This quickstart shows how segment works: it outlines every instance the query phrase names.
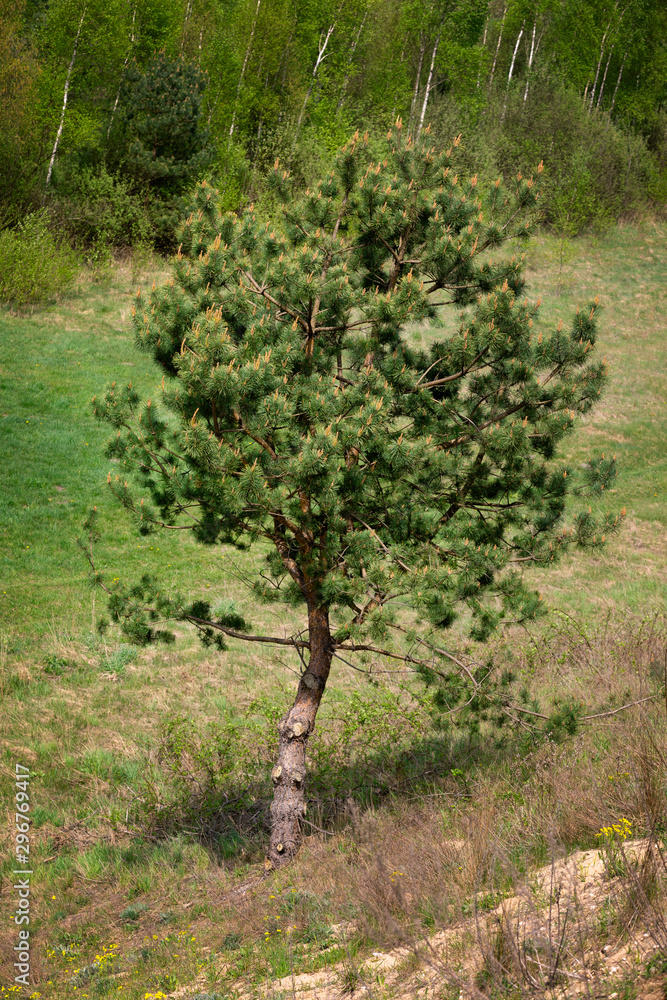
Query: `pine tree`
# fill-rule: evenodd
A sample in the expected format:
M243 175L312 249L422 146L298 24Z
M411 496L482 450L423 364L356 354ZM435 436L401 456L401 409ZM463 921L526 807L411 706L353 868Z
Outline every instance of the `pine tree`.
M302 670L295 700L280 722L268 862L277 866L297 852L305 803L306 748L334 658L361 651L382 652L419 667L436 663L458 670L437 639L459 616L472 637L482 641L502 622L532 620L543 605L520 577L523 565L550 566L569 545L599 546L619 519L585 510L567 520L566 499L575 487L575 472L555 460L557 445L599 398L607 376L604 362L594 360L596 302L576 311L571 328L537 332L538 306L524 297L523 258L490 252L529 232L527 216L537 197L537 182L519 176L481 196L475 177L463 184L450 168L452 149L442 155L404 135L399 121L379 152L357 133L339 154L332 173L299 199L291 195L288 175L277 165L272 179L285 202L278 220L261 223L252 207L240 218L218 214L214 190L203 183L179 233L180 246L170 281L137 299L134 320L138 344L164 369L161 406L140 400L133 386L113 385L94 406L118 431L109 449L131 477L109 477L111 489L146 533L166 524L188 526L204 545L270 543L270 553L253 589L261 600L303 608L305 629L288 638L252 634L246 620L230 606L214 612L203 600L187 606L148 578L136 587L112 586L110 608L126 635L139 643L169 637L154 623L169 616L194 624L205 642L224 648L224 637L292 646L301 656ZM591 459L579 489L598 494L614 479L614 462ZM427 321L437 336L428 350L416 349L406 332L408 325ZM459 329L447 335L438 326L445 305L463 310Z
M207 85L207 79L194 62L183 59L170 60L162 50L151 58L143 73L134 59L125 70L119 94L119 112L112 123L107 142L107 159L112 167L121 169L125 179L131 178L138 189L147 191L147 204L154 208L162 243L169 244L179 217L169 218L178 196L210 167L214 156L214 149L209 131L203 124L201 118L203 94Z

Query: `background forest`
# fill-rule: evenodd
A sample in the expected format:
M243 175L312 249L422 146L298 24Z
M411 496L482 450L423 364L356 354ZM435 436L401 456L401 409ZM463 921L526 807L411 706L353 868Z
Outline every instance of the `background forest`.
M356 128L380 134L399 116L414 134L430 123L439 149L461 132L460 167L487 179L546 166L542 218L564 236L601 226L651 203L663 205L667 191L667 10L660 0L388 0L57 0L2 0L0 18L0 227L14 228L25 220L39 243L39 221L95 263L117 249L141 245L171 251L182 197L197 178L214 178L226 210L263 197L265 175L278 156L302 187L319 177L334 152Z

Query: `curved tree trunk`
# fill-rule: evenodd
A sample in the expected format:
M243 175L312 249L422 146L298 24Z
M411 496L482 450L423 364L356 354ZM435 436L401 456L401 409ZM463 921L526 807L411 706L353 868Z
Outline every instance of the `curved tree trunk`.
M317 713L330 671L333 651L327 608L309 606L308 613L310 652L308 670L301 676L295 701L279 724L279 749L276 764L273 770L274 795L271 810L271 833L266 868L277 867L291 860L297 853L302 839L301 822L306 810L305 800L306 754L308 739L314 730Z

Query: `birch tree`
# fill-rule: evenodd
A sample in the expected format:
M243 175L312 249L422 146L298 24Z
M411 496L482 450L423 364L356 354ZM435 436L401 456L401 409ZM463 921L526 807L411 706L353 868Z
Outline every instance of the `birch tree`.
M62 134L64 124L72 72L75 62L77 54L81 32L85 18L87 9L86 3L84 3L75 38L65 81L61 114L59 124L54 143L49 164L46 181L46 188L48 189L51 179L53 168Z
M124 60L114 103L112 109L106 135L108 140L110 134L114 119L117 110L121 92L123 76L127 68L133 49L135 41L135 28L137 8L133 6L131 27L130 32L128 49Z
M336 27L336 20L328 26L325 34L324 30L320 35L316 60L312 71L310 83L303 101L296 125L295 130L295 144L297 139L308 102L311 96L318 77L318 74L323 61L326 57L326 52L329 41Z
M506 2L503 7L503 11L495 50L489 78L489 88L493 84L498 58L502 40L506 16L507 16L508 5Z
M441 28L437 36L433 47L431 61L424 96L419 123L417 130L417 136L419 136L423 127L433 79L434 69L438 51L442 30Z
M523 103L526 103L528 95L530 79L530 75L533 65L534 60L537 54L544 31L544 28L536 38L538 16L536 12L534 19L530 46L528 55L526 73L526 80L523 98Z
M239 99L251 52L259 13L261 4L261 0L256 0L252 22L241 69L237 85L231 121L228 135L230 145L232 140L235 128Z

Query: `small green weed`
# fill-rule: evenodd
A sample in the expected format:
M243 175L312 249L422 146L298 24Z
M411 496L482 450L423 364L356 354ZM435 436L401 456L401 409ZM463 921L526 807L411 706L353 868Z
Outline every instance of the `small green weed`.
M104 653L101 658L100 663L100 669L104 671L111 672L119 675L123 674L126 666L135 662L138 650L135 646L128 644L121 644L116 650L111 653Z
M69 661L65 658L54 654L50 654L46 658L43 670L45 674L53 676L61 676L66 668L70 666Z
M131 922L135 922L138 920L142 913L146 912L149 908L147 904L141 903L134 903L125 908L120 915L121 920L125 920Z
M341 994L351 996L363 985L364 979L364 971L363 967L355 962L349 955L343 963L338 976Z
M623 850L622 845L632 833L630 821L623 817L619 822L606 826L601 827L596 836L600 842L600 852L603 862L606 879L625 876L627 872L627 859Z

